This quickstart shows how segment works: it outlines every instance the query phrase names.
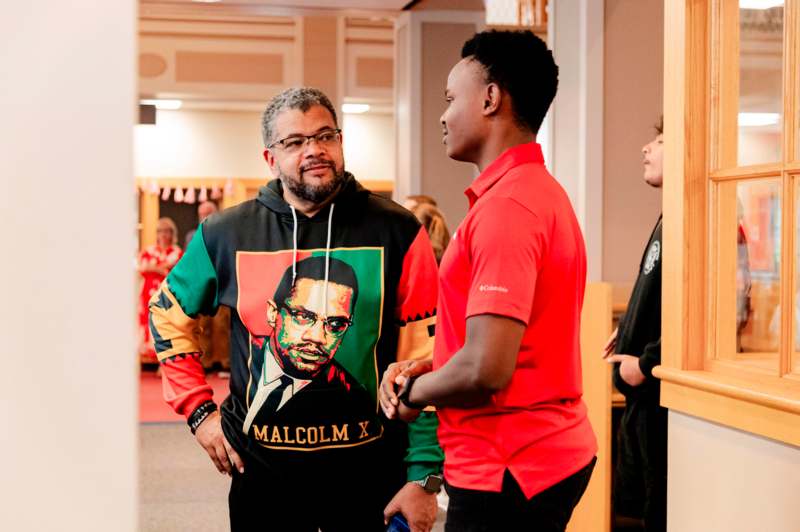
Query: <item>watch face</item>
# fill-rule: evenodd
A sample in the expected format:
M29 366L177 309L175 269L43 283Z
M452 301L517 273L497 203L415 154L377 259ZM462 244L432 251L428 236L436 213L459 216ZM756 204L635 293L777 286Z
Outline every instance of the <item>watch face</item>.
M438 475L428 475L425 480L424 489L430 492L438 492L440 489L443 482L443 478Z

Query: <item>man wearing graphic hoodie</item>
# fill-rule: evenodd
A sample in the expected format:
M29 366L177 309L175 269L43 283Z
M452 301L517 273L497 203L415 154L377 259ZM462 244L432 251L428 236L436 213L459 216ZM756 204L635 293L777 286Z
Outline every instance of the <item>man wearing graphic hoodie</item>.
M334 108L324 93L312 88L291 88L272 99L263 115L264 156L275 178L260 190L258 198L213 216L202 223L185 254L150 302L151 326L162 371L165 399L186 421L219 471L233 475L229 499L231 529L279 531L382 530L385 514L402 513L415 530L430 530L435 519L442 457L436 438L436 415L428 411L408 427L379 415L377 393L378 377L391 362L431 357L436 303L436 264L427 235L410 212L364 189L344 168L341 133ZM221 305L231 310L231 394L218 406L205 379L192 326L199 316L214 314Z

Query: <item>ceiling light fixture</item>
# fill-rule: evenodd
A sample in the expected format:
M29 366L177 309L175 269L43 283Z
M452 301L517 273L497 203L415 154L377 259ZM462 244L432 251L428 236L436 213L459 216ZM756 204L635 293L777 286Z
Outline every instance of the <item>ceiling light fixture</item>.
M145 100L140 100L140 103L144 105L155 105L156 109L161 110L179 110L182 106L182 101L175 99L147 99Z
M738 114L738 123L739 127L754 127L774 125L779 123L780 119L780 114L776 113L764 113L744 112Z
M366 104L346 103L342 105L342 112L348 114L361 114L366 112L370 110L370 105Z

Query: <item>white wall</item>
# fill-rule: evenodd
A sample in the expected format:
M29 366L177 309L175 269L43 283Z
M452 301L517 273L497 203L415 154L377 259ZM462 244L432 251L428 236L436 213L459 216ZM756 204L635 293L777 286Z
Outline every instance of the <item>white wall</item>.
M157 111L157 125L137 125L135 133L135 174L140 177L260 177L270 175L262 154L264 149L261 137L261 114L256 111L241 112L182 109L175 111Z
M262 156L263 144L261 137L261 113L257 111L221 111L189 109L174 111L158 111L157 125L140 125L135 127L135 174L140 177L261 177L268 178L269 170ZM360 180L395 180L395 134L392 114L367 113L340 115L345 140L344 144L346 168Z
M3 246L0 275L4 281L0 320L2 367L0 374L0 456L4 457L0 485L0 531L65 531L132 532L137 529L137 384L134 332L134 305L135 201L132 170L132 135L135 105L135 32L137 3L132 0L109 2L102 0L4 2L0 25L0 188L0 240Z
M800 491L800 449L675 412L669 412L668 532L705 532L714 531L747 532L763 531L774 532L797 532L800 528L800 513L797 502Z
M346 169L358 179L363 181L372 180L382 180L395 181L395 167L396 153L394 119L393 115L389 114L367 113L363 114L344 114L341 118L344 142L344 150Z
M781 148L781 133L778 131L771 131L772 128L741 128L738 133L738 158L740 166L778 162L782 159Z

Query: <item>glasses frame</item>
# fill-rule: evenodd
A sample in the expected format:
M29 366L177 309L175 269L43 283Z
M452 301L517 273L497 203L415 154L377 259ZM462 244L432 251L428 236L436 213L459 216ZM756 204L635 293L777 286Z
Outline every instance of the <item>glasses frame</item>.
M321 318L318 314L304 308L294 308L282 303L279 308L285 309L287 313L297 326L313 328L318 321L322 320L324 329L327 334L337 337L343 336L353 324L352 318L347 318L339 316ZM345 327L340 331L333 330L329 320L341 320L345 322ZM299 322L297 315L301 313L314 316L313 321L309 324Z
M342 128L335 128L331 129L326 129L315 134L311 135L293 134L276 141L267 146L268 150L276 146L280 146L282 150L287 150L285 142L290 139L304 139L303 144L298 149L305 148L310 143L312 139L319 144L324 145L321 141L319 137L328 134L333 133L338 143L341 143L342 136L341 138Z

